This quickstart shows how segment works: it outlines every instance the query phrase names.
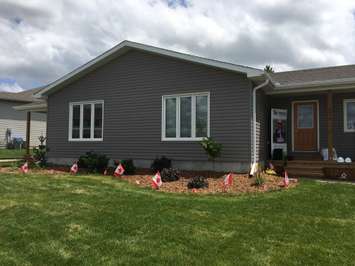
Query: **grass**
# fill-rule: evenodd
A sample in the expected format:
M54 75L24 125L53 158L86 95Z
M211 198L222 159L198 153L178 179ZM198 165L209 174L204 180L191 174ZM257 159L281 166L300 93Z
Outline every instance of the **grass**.
M26 152L26 149L0 149L0 159L22 159Z
M123 181L113 180L109 177L99 176L60 176L0 174L0 265L155 265L159 264L170 265L354 265L355 259L354 245L355 235L355 186L344 184L326 184L304 179L297 188L285 191L235 197L229 196L206 196L167 194L135 187Z

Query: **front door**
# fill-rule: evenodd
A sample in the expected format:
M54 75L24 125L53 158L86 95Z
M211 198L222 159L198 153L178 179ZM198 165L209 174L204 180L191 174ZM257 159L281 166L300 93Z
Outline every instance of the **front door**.
M293 121L294 125L293 124L294 136L294 151L318 151L318 117L317 102L313 101L309 101L307 102L295 102L293 106L294 110L293 111L294 117Z

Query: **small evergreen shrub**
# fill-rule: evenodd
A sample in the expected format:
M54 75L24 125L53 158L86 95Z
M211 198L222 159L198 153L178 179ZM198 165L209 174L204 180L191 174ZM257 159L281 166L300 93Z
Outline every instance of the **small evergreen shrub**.
M161 172L161 177L163 182L170 182L179 180L180 176L180 172L176 169L172 168L164 168Z
M80 156L78 163L79 168L86 168L89 172L94 173L103 172L107 167L109 160L109 159L106 155L102 155L92 152L88 152L84 155Z
M127 159L125 160L121 160L120 162L125 170L124 175L134 175L136 170L136 168L132 159ZM118 165L116 162L116 166Z
M160 172L165 168L171 168L171 160L164 156L157 158L153 161L151 165L151 169L155 172L159 171Z
M206 178L202 176L195 176L189 181L187 185L188 189L191 189L196 188L194 189L207 188L208 186L208 182Z

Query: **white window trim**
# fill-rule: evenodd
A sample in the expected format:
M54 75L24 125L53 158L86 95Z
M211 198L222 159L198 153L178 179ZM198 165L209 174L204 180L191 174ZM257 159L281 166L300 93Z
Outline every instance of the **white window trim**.
M355 103L355 99L344 99L343 102L343 122L344 132L347 133L354 133L355 131L355 129L348 129L347 126L347 104L350 103Z
M207 96L207 137L210 137L210 92L201 92L197 93L187 93L183 94L165 95L162 96L162 117L161 126L162 124L161 133L161 140L164 141L201 141L204 137L195 137L196 133L196 96ZM192 95L191 102L192 106L191 113L191 119L192 137L177 137L174 138L166 137L166 99L169 98L178 98L177 102L176 115L177 119L176 120L176 136L180 136L180 97L187 97Z
M93 100L95 101L91 101L71 102L69 104L69 124L68 137L68 141L75 142L92 142L103 141L104 117L104 101L102 100ZM83 105L85 104L91 104L91 136L94 136L94 105L97 104L102 104L102 129L101 138L93 138L95 137L87 138L83 138ZM73 120L72 122L73 114L73 106L75 105L80 105L80 121L79 138L72 138L72 126Z

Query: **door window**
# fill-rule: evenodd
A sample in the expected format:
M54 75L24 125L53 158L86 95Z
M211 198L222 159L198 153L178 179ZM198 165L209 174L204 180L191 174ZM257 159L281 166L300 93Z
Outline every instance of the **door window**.
M297 109L297 119L298 119L297 123L297 127L301 129L314 128L314 109L313 111L314 106L311 104L299 105Z

